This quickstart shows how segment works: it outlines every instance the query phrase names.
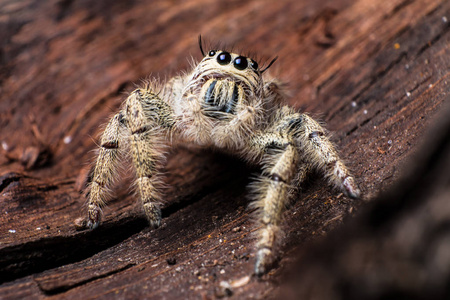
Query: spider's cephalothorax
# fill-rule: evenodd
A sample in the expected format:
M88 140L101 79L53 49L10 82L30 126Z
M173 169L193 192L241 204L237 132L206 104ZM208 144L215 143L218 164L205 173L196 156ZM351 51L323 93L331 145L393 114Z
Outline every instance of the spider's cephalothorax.
M255 130L255 124L259 124L264 114L263 109L264 99L263 95L264 89L262 74L254 60L236 54L218 50L210 50L192 72L184 78L173 79L180 81L181 96L173 99L173 106L176 115L182 115L178 128L182 129L180 133L184 138L202 145L213 145L221 147L243 148L243 136L248 135L247 131Z
M262 276L273 262L280 229L281 215L295 186L299 185L313 169L323 173L330 183L352 198L359 198L360 192L353 177L340 159L322 127L310 117L282 104L284 97L281 86L275 81L263 78L264 70L259 69L258 64L250 58L220 50L210 50L189 74L172 78L161 89L151 83L132 92L125 101L122 109L109 122L102 136L100 150L92 173L88 199L88 226L95 229L101 220L101 208L107 199L108 189L114 178L122 149L129 149L136 172L136 185L147 217L151 226L158 227L161 221L160 204L164 201L158 192L159 180L158 166L164 161L164 147L175 145L176 142L191 143L201 146L217 148L237 154L249 161L262 166L261 174L252 185L253 205L258 211L258 219L261 224L256 255L255 273Z

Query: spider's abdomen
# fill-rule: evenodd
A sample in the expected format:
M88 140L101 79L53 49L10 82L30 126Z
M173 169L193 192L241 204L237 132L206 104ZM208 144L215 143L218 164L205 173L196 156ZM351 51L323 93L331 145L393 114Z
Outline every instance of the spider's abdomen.
M223 79L213 79L208 80L202 89L203 113L207 116L219 119L225 118L227 114L236 114L236 109L239 102L241 101L243 93L242 87L233 80Z

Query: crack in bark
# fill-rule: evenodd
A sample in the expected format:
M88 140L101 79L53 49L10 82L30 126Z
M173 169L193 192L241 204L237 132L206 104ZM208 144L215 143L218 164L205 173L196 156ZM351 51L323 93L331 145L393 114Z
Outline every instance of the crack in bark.
M417 53L416 56L417 57L424 53L427 49L431 47L443 37L450 29L450 22L447 22L446 25L441 32L440 32L432 39L420 48Z
M385 19L388 19L392 17L398 13L403 9L413 3L414 3L414 0L406 0L404 1L403 1L394 7L394 8L391 12L391 13L385 16Z
M316 87L316 97L319 94L321 89L334 79L341 70L340 69L335 72L334 72L328 77L323 81Z
M89 278L85 280L80 281L73 284L69 284L52 288L49 289L44 287L40 282L35 280L39 289L46 295L51 296L63 293L68 291L79 286L81 286L93 281L111 276L126 270L136 265L136 263L132 262L123 266L100 275L94 276Z
M0 283L7 282L23 277L42 272L46 270L59 267L84 260L100 252L119 244L133 235L143 230L148 227L148 223L144 216L128 216L114 223L105 223L95 230L86 230L72 236L45 238L40 240L18 245L7 247L0 249ZM223 189L224 185L231 186L238 184L244 180L248 180L247 172L238 172L243 176L235 176L236 165L234 169L230 168L228 172L219 180L213 181L213 183L202 188L199 192L187 195L180 200L167 206L162 209L162 217L166 218L175 213L199 201L206 196L217 190Z
M113 224L107 223L95 230L81 232L72 236L66 237L57 237L45 238L23 244L15 245L0 249L0 284L47 270L83 260L95 254L111 247L119 243L142 230L148 226L146 219L142 217L129 217Z
M348 136L350 135L358 129L362 127L372 120L373 119L378 115L379 115L386 106L382 109L378 110L377 110L374 115L358 124L355 126L350 130L346 133L346 136Z
M94 112L96 107L103 104L108 101L108 99L122 95L125 88L129 82L122 82L115 90L102 97L98 99L94 99L88 103L82 111L78 114L75 117L65 130L62 130L55 149L59 149L60 146L63 141L63 136L71 136L76 131L78 126L82 123L81 121L87 118L91 112Z
M390 62L388 66L374 75L368 84L359 91L356 95L351 98L351 101L354 101L360 97L364 93L371 88L380 80L392 69L397 65L407 56L407 52L401 52L399 56L394 60Z
M11 183L20 181L20 179L25 177L26 176L16 173L12 172L6 174L0 178L0 193L8 187Z
M356 103L356 99L360 98L365 92L369 90L379 81L392 69L397 65L403 60L403 58L407 56L407 53L403 52L394 60L392 61L391 62L387 67L380 71L371 78L368 84L361 88L359 92L354 96L351 98L350 103L355 101ZM335 111L328 119L328 121L333 119L336 115L340 114L346 107L348 104L347 102L346 104L341 106L341 108ZM359 104L363 104L367 102L366 100ZM350 133L352 132L348 133L347 132L347 137Z

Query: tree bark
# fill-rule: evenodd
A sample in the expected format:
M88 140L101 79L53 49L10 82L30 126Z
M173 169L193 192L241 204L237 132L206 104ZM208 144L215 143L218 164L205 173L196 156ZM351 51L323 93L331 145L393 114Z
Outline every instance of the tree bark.
M332 247L337 228L344 226L343 231L362 226L364 248L369 255L384 238L365 229L363 216L381 201L376 196L396 182L407 163L423 165L431 160L411 158L426 136L436 134L425 129L437 119L448 117L438 113L449 99L450 41L450 3L444 0L274 1L74 1L2 0L0 8L0 298L137 298L215 298L232 294L238 298L268 298L279 292L287 267L299 253ZM126 94L143 78L158 77L163 81L190 67L189 58L202 59L197 43L199 33L213 45L227 45L254 55L261 64L275 57L280 57L268 71L286 83L290 91L289 104L324 121L332 134L332 139L354 173L364 193L364 200L351 200L332 190L317 176L304 185L284 217L285 237L278 266L260 280L252 276L256 225L248 208L246 187L257 170L230 156L186 147L174 149L165 167L167 189L161 229L150 229L130 188L132 177L125 171L105 212L105 219L97 231L80 230L79 218L85 216L83 188L102 126L118 109ZM303 278L315 270L324 271L326 258L320 257L294 278ZM356 268L346 280L350 282L366 269ZM401 194L411 186L404 184L393 188ZM422 196L416 207L426 207L428 197ZM338 245L353 244L357 241L346 237ZM338 259L345 247L339 246L332 257ZM436 149L437 138L422 146ZM403 222L399 214L393 214L391 222ZM388 227L380 222L374 225L374 231ZM430 167L429 172L440 175L442 171Z

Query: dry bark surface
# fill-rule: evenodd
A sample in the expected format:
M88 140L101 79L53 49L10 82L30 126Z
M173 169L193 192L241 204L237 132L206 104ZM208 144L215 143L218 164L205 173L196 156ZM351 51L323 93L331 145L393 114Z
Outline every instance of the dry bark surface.
M448 277L448 260L439 260L431 279L421 286L398 281L392 266L379 249L397 247L399 242L380 233L392 229L383 222L402 223L402 218L376 197L380 191L390 189L406 165L418 162L420 174L445 174L441 169L426 168L431 161L449 162L439 156L411 158L427 135L437 135L442 139L427 139L431 154L439 150L439 141L448 139L442 126L432 131L426 130L436 119L448 117L443 108L450 99L450 2L444 0L272 1L75 1L1 0L0 7L0 299L91 298L207 299L230 296L239 299L276 298L279 292L295 290L305 298L322 295L325 299L364 295L355 292L357 278L366 278L366 297L396 296L395 292L382 294L384 274L393 274L389 286L402 285L406 292L414 293L413 287L431 292L435 288L437 297L446 294L442 279ZM351 200L332 190L317 176L303 186L285 216L285 239L281 247L282 257L275 269L260 279L251 276L254 263L255 226L248 204L246 187L257 170L228 155L183 147L174 150L165 167L167 189L162 228L150 229L130 187L132 174L122 174L98 231L78 230L77 219L85 215L83 188L101 127L119 107L127 92L149 74L164 79L189 68L189 57L202 58L196 42L200 33L209 40L257 54L261 62L280 56L269 72L289 84L291 105L324 121L332 133L332 139L356 176L365 196L363 200ZM444 175L442 181L411 179L393 188L400 193L381 197L408 205L411 194L400 192L424 183L431 187L448 185ZM430 202L428 210L432 216L441 212L441 220L446 220L447 202ZM387 271L370 277L364 265L375 252L380 257L370 265ZM288 267L300 252L299 272L287 279ZM347 261L351 271L336 265L333 275L325 276L328 264ZM426 209L430 196L423 192L414 205ZM382 221L365 224L370 212L376 210ZM427 242L419 239L403 245L410 250ZM444 222L439 237L448 238L448 224ZM425 224L410 217L411 226ZM394 256L409 259L406 250ZM448 190L436 188L437 194L448 195ZM419 270L403 269L398 276ZM326 277L323 288L316 286L317 282ZM354 228L361 228L360 234L352 234ZM339 239L337 231L344 232Z

